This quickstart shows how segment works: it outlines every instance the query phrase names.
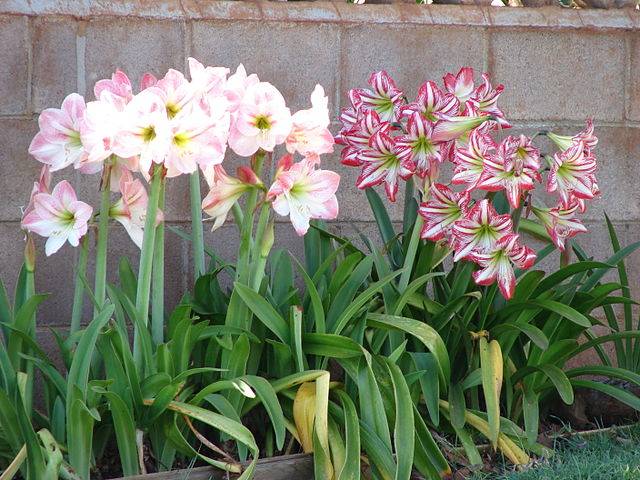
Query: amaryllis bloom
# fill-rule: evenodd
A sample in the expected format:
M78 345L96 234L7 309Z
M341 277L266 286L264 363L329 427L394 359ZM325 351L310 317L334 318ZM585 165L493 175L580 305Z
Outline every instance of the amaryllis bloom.
M490 115L504 128L509 128L510 124L506 121L505 116L501 109L497 105L498 98L504 89L504 85L500 84L494 88L491 84L487 74L483 72L482 77L483 81L473 92L467 103L470 112L473 112L473 115Z
M153 86L157 85L158 79L152 73L148 72L144 74L143 75L140 81L140 89L141 91Z
M565 251L565 242L579 233L587 232L587 228L576 218L576 214L580 209L580 201L573 196L565 207L562 202L554 208L542 208L532 207L532 211L545 227L553 242L561 251Z
M286 140L286 148L289 153L293 153L297 152L307 157L320 155L333 152L334 139L332 133L328 130L329 122L328 100L322 86L317 84L311 96L312 109L302 110L295 113L292 117L292 128L290 133Z
M390 134L391 130L391 123L381 121L379 116L374 110L362 112L356 123L349 129L345 129L341 134L341 142L346 145L353 147L358 151L368 148L373 135L379 132L386 134ZM342 162L346 164L352 164L350 163Z
M377 132L370 138L369 148L359 151L358 158L362 165L362 170L356 182L358 188L363 189L384 183L386 193L390 201L395 201L398 188L399 179L407 180L413 173L416 166L407 158L401 158L402 152L391 136L381 132Z
M291 131L292 123L291 115L281 94L274 86L267 82L260 82L248 88L238 108L237 115L233 123L229 136L229 146L240 156L251 156L260 149L270 152L274 150L275 146L283 143Z
M120 177L119 187L121 194L121 198L109 209L109 216L122 224L133 242L140 248L142 247L148 202L148 194L142 182L138 179L134 179L128 170ZM163 221L163 213L158 210L156 217L156 226Z
M510 214L498 215L491 203L486 199L484 199L474 205L464 217L454 223L452 229L455 250L454 261L460 260L476 253L485 253L490 251L494 248L497 241L505 235L512 232L512 220Z
M242 100L247 89L251 86L260 83L258 76L254 74L247 75L245 68L241 63L237 68L235 73L230 76L227 80L224 89L224 94L227 99L229 111L234 114L238 108Z
M436 241L440 240L448 236L454 223L463 217L467 213L470 200L470 196L468 192L455 192L445 185L437 183L430 188L430 197L428 201L420 205L418 212L424 219L424 226L421 233L421 238Z
M455 96L462 103L466 102L472 95L474 91L474 70L470 67L463 67L457 74L447 73L443 78L445 87L447 91Z
M456 165L452 179L452 183L456 185L467 184L467 190L473 190L477 185L481 178L484 171L485 158L494 152L497 145L491 137L487 134L482 133L479 129L474 129L469 136L469 140L467 145L455 149L453 161Z
M45 164L42 168L37 182L34 182L28 205L23 209L23 216L25 216L33 210L34 208L35 197L41 193L50 193L50 186L52 177L50 167Z
M490 120L489 116L482 115L480 116L463 116L451 117L438 121L434 127L433 136L433 140L439 142L443 142L455 140Z
M76 93L72 93L65 98L60 109L49 108L44 110L40 115L38 119L40 130L33 139L29 147L29 153L39 161L50 166L51 171L57 171L71 165L80 165L87 155L80 138L80 128L84 118L86 107L84 98Z
M502 294L507 300L512 298L516 284L516 280L513 266L523 269L529 268L534 264L536 257L535 253L529 247L519 244L519 235L510 233L499 239L492 250L486 253L477 253L472 256L473 261L479 264L481 269L473 273L473 278L478 285L491 285L497 280L499 288Z
M123 123L122 111L118 109L125 106L118 103L120 101L108 91L104 89L99 100L87 103L86 111L84 117L84 121L81 126L80 137L88 156L80 162L80 167L86 163L93 163L102 162L113 154L117 138L121 130Z
M148 173L153 162L159 163L163 162L171 143L171 131L165 108L165 104L160 90L154 87L150 87L135 96L126 106L122 116L123 124L115 142L113 150L116 155L123 158L139 157L139 164L142 171Z
M167 172L167 177L173 177L183 174L190 174L196 171L198 167L204 168L222 163L226 150L226 144L229 127L229 113L220 109L212 109L206 112L197 105L192 104L188 113L182 114L171 121L171 138L170 147L164 162ZM153 159L157 163L161 163L163 159Z
M598 191L594 173L596 170L596 163L593 157L585 155L585 148L583 142L580 140L571 145L567 150L555 154L548 177L547 186L547 191L551 193L556 192L564 203L567 204L571 195L575 196L582 199L592 199Z
M110 79L103 79L98 81L94 86L94 94L97 99L101 99L102 93L106 91L110 93L114 102L118 103L120 110L133 98L132 85L127 75L123 72L117 69Z
M157 81L155 86L164 92L164 99L166 111L168 118L172 119L179 115L193 99L195 93L192 85L185 77L183 73L173 69L169 69L163 78Z
M533 157L523 154L518 150L517 143L513 141L513 137L508 137L499 144L495 153L488 155L485 161L485 169L481 179L478 183L478 188L490 191L498 191L504 189L507 198L512 208L518 208L523 194L535 187L535 182L541 182L541 177L538 170L540 166L538 160Z
M370 74L368 82L372 89L354 89L352 95L352 100L356 109L375 110L383 121L387 121L391 122L395 121L400 117L401 107L404 102L403 97L403 92L398 89L394 81L385 70Z
M410 115L414 112L418 112L425 118L433 122L443 118L460 115L460 103L456 96L450 93L443 93L434 81L427 81L420 87L417 98L414 102L407 104L402 110L403 114Z
M221 165L216 165L206 178L210 188L209 192L202 202L202 210L215 220L212 229L213 231L223 225L229 212L235 203L248 190L262 184L260 180L250 168L245 166L237 168L237 178L228 175Z
M78 246L80 238L86 234L88 227L88 222L92 214L92 207L85 203L77 200L76 194L69 182L63 180L53 188L52 193L37 193L33 199L33 208L22 218L22 228L26 230L47 238L45 252L48 257L58 251L67 241L73 246Z
M591 157L591 152L595 147L597 145L598 139L594 134L594 125L592 119L587 119L585 128L577 134L572 136L565 136L556 134L552 132L547 132L546 136L552 140L561 150L568 150L574 142L582 141L586 155Z
M335 194L339 185L340 177L337 173L331 171L317 169L315 160L305 159L299 162L294 163L291 155L287 155L281 159L274 183L268 191L267 198L273 201L273 207L276 213L283 216L289 216L295 231L302 236L308 231L311 219L335 219L338 214L338 202Z
M440 144L432 140L434 124L418 112L413 112L409 118L407 125L407 134L396 138L396 144L400 152L400 157L409 161L415 165L415 173L422 177L428 175L430 169L433 164L442 162L442 158L440 150Z
M226 80L230 70L225 67L217 67L205 66L196 59L189 57L188 62L191 80L191 88L195 99L200 99L206 95L223 96L226 84Z

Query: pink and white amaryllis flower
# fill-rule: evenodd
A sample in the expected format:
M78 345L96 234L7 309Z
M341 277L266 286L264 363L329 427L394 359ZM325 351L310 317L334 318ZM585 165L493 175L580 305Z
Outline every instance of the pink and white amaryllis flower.
M276 213L283 216L289 216L295 230L301 237L308 231L311 219L321 219L328 220L335 219L338 214L338 202L335 194L339 185L340 177L337 173L331 171L317 169L315 160L307 159L294 163L290 154L281 159L274 183L270 188L267 194L267 198L273 201L273 207Z
M367 110L376 110L382 121L395 122L400 116L401 112L401 108L404 102L403 97L403 92L397 88L395 82L386 71L381 71L370 74L368 82L372 89L353 89L352 102L355 102L354 106L358 110L362 109Z
M122 224L133 242L140 248L142 247L148 202L148 195L144 185L139 179L134 179L128 170L120 177L119 188L121 193L121 197L116 203L112 205L109 211L109 216ZM163 213L158 210L155 225L159 225L164 219Z
M460 102L462 104L468 100L472 95L474 91L474 70L470 67L463 67L457 74L447 73L443 78L444 84L447 91L455 96Z
M205 66L196 59L189 57L188 62L191 80L191 88L193 93L194 99L198 100L208 95L219 96L223 96L226 84L227 76L231 70L225 67L219 67Z
M22 213L24 217L34 209L35 198L38 194L43 193L50 193L50 186L52 178L51 171L49 166L45 164L42 168L39 176L38 181L34 182L28 205L24 208Z
M71 185L66 181L62 181L53 188L52 193L37 193L33 199L33 208L22 218L22 228L26 230L47 238L45 252L48 257L57 251L68 241L73 247L78 246L80 238L86 234L88 227L88 222L92 214L92 207L85 203L77 200L76 194Z
M561 150L568 150L574 142L582 141L585 151L585 155L590 156L592 151L598 143L598 139L594 134L594 125L592 119L587 119L585 128L576 135L570 136L559 135L552 132L547 132L546 136L552 140Z
M535 253L530 248L519 243L519 235L510 233L497 240L492 250L485 253L477 253L472 255L472 260L478 264L481 269L473 273L473 278L478 285L491 285L497 280L499 288L502 294L507 300L512 298L516 284L516 280L513 266L523 269L529 268L534 264L536 257Z
M252 188L263 185L261 181L249 167L244 166L237 169L237 178L228 175L221 165L216 165L206 178L210 188L209 192L202 202L202 210L215 220L212 229L215 230L224 224L228 214L235 202L239 200L244 193Z
M598 190L594 174L597 167L595 159L593 157L585 155L585 148L583 142L580 140L571 145L567 150L555 154L553 160L547 181L547 191L551 193L556 192L564 203L567 205L571 195L575 196L582 199L592 199L597 194Z
M171 122L171 138L170 147L164 162L167 172L167 177L173 177L183 174L190 174L196 171L198 166L203 169L222 163L226 150L226 145L230 119L228 112L214 108L206 112L201 109L199 105L192 104L188 107L190 111L174 118ZM154 159L157 164L162 161Z
M398 187L399 179L407 180L413 174L415 166L409 159L401 157L402 152L392 137L382 132L377 132L370 138L369 148L359 151L358 158L362 165L362 170L356 182L358 188L363 189L384 183L386 193L390 201L395 202Z
M400 157L407 160L415 165L415 173L422 177L429 175L429 171L433 164L442 162L442 158L439 143L432 140L434 124L418 112L413 112L409 118L407 125L407 134L396 138L396 144L400 152Z
M163 162L171 143L171 131L169 121L167 117L162 91L154 87L150 87L135 96L126 106L122 116L123 123L114 145L113 150L115 154L122 158L139 157L139 167L144 174L148 173L153 162L159 163Z
M229 105L228 107L233 116L236 112L244 96L247 89L251 86L260 83L258 76L254 74L247 75L245 68L241 63L237 68L235 73L233 74L227 79L224 90L224 94L227 99Z
M495 153L487 156L485 160L485 169L481 179L478 183L478 188L489 191L505 190L506 196L512 208L518 208L522 197L524 193L535 188L535 182L541 182L541 177L538 170L540 166L538 160L531 156L522 153L513 137L508 137L499 144Z
M490 135L483 133L478 129L474 129L469 136L469 140L467 145L455 149L453 161L456 165L452 179L452 184L459 185L466 184L468 191L475 189L483 174L486 157L494 153L497 146L495 142Z
M240 156L251 156L260 149L270 152L274 150L275 146L283 143L291 132L292 122L290 111L286 106L285 100L281 94L274 86L267 82L260 82L248 88L238 108L229 136L229 146Z
M403 114L408 116L415 112L419 112L425 118L433 122L435 122L440 119L459 115L460 111L460 103L456 96L450 93L446 93L441 91L435 82L431 81L426 81L420 88L417 97L415 101L404 106L402 110Z
M121 107L124 108L124 104L120 104L118 99L107 90L102 91L100 99L87 103L86 110L80 132L80 137L88 155L80 164L82 167L85 163L100 164L114 153L114 147L123 124L123 120Z
M424 219L424 226L421 233L421 238L436 241L444 239L450 235L451 229L454 223L466 215L469 207L470 197L469 192L455 192L445 185L436 183L431 188L429 192L430 196L428 201L420 205L418 212Z
M561 251L565 251L565 241L580 233L584 233L588 231L581 221L576 218L576 214L581 208L579 199L572 197L566 207L562 202L553 208L542 208L532 207L532 211L545 227L553 242Z
M183 73L173 69L169 69L163 78L157 81L155 86L164 92L164 99L166 111L168 118L172 119L179 115L192 101L194 97L194 90L192 85L185 77Z
M73 92L65 98L60 109L49 108L44 110L40 115L38 119L40 129L33 139L29 147L29 153L39 161L50 166L51 171L56 171L73 164L77 166L81 164L87 155L80 138L80 129L84 118L86 107L83 97Z
M311 102L312 108L296 112L292 117L292 129L286 140L286 148L289 153L293 153L297 152L306 157L315 156L333 152L334 139L332 133L328 130L329 122L328 100L322 86L317 84L311 96Z
M116 70L110 79L103 79L98 81L94 86L94 94L97 100L101 98L104 91L109 92L112 97L114 102L117 103L120 110L133 98L132 87L130 80L126 74L120 70Z

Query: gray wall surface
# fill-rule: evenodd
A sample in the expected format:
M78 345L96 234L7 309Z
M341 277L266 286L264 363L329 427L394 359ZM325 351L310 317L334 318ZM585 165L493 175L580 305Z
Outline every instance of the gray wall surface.
M193 0L119 2L6 0L0 3L0 158L0 275L11 291L22 259L23 237L19 227L20 207L25 204L41 166L26 151L37 128L37 114L46 107L58 107L65 95L74 91L90 96L94 82L121 68L135 81L147 70L161 76L170 66L186 71L186 57L193 56L205 64L234 67L239 63L280 88L293 111L305 107L316 82L323 85L330 98L330 108L334 121L350 87L363 86L371 70L388 69L410 98L425 79L440 80L443 74L467 65L490 73L494 82L506 84L500 103L517 132L553 128L566 133L580 130L587 115L595 117L602 196L583 217L591 232L580 239L585 248L599 258L605 258L609 249L602 213L606 210L619 230L623 244L640 240L640 15L632 10L580 11L555 8L515 9L468 6L421 6L413 4L354 6L341 1L304 3L199 1ZM43 340L49 328L68 326L72 294L72 278L77 251L68 246L46 260L39 240L37 289L52 294L37 317ZM330 227L341 233L352 234L351 223L365 232L376 233L364 194L353 187L358 170L341 166L338 151L324 160L324 165L343 175L339 192L340 216ZM191 283L190 251L187 244L171 233L167 234L167 304L172 306ZM169 224L188 228L189 211L187 178L170 180L166 218ZM207 242L223 256L232 257L237 241L235 226L228 224L213 234L207 233ZM81 177L69 169L54 179L68 178L78 186L79 197L97 205L98 176ZM137 262L138 250L119 226L112 226L110 250L114 255L129 255ZM278 219L276 243L301 255L302 243L285 219ZM640 254L631 258L630 279L639 294ZM401 219L402 197L392 209L394 222ZM115 273L117 262L112 256L110 275Z

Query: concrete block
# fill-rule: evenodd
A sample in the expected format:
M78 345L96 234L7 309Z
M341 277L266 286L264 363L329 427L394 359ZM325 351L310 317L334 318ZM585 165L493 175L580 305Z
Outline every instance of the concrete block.
M592 116L601 121L623 120L624 110L624 90L620 84L624 77L625 65L624 35L615 33L551 32L543 35L539 32L517 31L498 31L491 33L490 40L491 49L490 63L494 81L504 83L506 88L500 100L507 117L515 120L522 119L580 120Z
M26 113L29 109L29 101L28 97L29 87L29 69L28 65L29 55L28 51L29 35L27 17L15 16L2 16L0 20L0 43L3 47L0 57L0 98L2 98L2 105L0 109L0 114L15 114Z
M69 17L43 17L34 19L33 26L33 106L36 111L40 111L46 108L59 108L64 98L69 94L77 91L76 21Z

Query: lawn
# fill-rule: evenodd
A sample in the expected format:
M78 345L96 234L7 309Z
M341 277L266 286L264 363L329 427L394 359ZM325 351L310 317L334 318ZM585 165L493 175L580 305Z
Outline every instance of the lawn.
M567 480L621 480L640 479L640 425L629 429L597 434L586 438L575 436L556 440L554 448L556 452L553 458L541 460L531 467L523 471L509 471L499 474L475 474L473 480L554 480L558 479Z

